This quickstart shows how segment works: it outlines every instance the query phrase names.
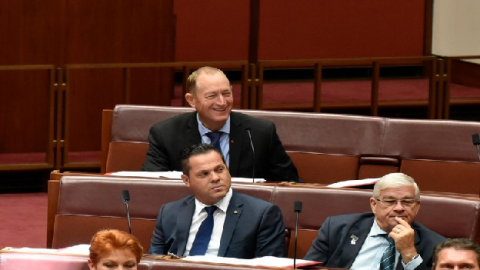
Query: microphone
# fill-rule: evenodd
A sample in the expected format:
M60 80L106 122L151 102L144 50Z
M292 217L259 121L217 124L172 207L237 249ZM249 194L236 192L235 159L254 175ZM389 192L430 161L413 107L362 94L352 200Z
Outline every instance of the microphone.
M479 134L473 134L472 137L472 141L473 143L476 147L478 158L480 162L480 138Z
M302 202L300 201L295 201L294 204L294 211L296 216L295 219L295 228L294 247L294 259L293 268L296 269L297 248L297 244L298 228L298 224L299 214L302 210Z
M255 152L253 142L251 135L251 130L250 132L251 128L249 126L248 128L246 128L247 133L248 131L248 135L250 140L250 144L252 149L253 156L253 160L252 177L252 182L255 183L254 176L255 178Z
M122 199L126 206L127 219L128 223L129 232L131 235L131 224L129 208L128 202L130 201L130 195L128 190L123 190L121 194L122 194Z

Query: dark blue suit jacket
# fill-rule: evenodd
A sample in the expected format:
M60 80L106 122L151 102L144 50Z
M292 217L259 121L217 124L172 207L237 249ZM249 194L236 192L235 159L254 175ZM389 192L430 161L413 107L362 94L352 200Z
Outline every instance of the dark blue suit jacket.
M351 214L335 216L327 218L319 230L318 235L314 241L312 246L306 254L305 259L319 261L323 262L323 266L327 267L350 268L359 252L369 233L374 221L374 213L363 213L361 214ZM446 240L444 237L430 230L419 223L414 222L410 225L415 231L415 246L417 253L421 255L423 262L415 269L420 270L428 270L432 269L432 259L434 247L438 244ZM355 245L351 245L351 235L358 237ZM396 269L399 270L404 269L399 259Z
M218 255L222 257L251 258L266 256L271 256L284 257L286 252L285 245L285 228L281 211L277 206L266 201L233 191L233 195L229 204L223 229ZM194 196L190 195L182 199L162 205L157 218L156 224L151 242L149 253L156 254L164 254L173 253L182 257L185 251L195 206Z
M230 151L229 172L234 177L242 177L251 178L255 167L255 178L264 178L271 181L299 181L297 170L285 150L276 132L275 126L272 122L262 119L253 117L237 112L230 112ZM180 115L156 124L151 128L148 138L150 146L147 153L146 159L142 167L143 171L181 171L180 152L185 148L194 144L202 143L198 127L196 112L192 112ZM250 129L255 155L253 154L247 129Z

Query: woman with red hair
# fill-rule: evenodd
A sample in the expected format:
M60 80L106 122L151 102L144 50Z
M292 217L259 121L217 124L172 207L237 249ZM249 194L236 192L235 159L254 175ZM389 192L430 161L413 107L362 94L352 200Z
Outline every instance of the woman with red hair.
M133 270L137 270L138 264L143 254L143 248L136 237L123 231L106 229L108 230L101 230L94 235L91 241L89 258L88 263L90 270L126 270L124 269Z

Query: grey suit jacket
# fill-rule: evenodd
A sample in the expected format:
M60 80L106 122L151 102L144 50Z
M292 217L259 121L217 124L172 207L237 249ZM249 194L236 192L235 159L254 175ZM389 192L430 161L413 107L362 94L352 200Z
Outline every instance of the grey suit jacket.
M218 256L225 257L246 258L244 259L266 256L271 256L284 257L286 252L285 245L285 228L281 211L277 206L266 201L233 191L233 195L229 204L221 238ZM195 207L195 202L193 194L182 199L168 203L162 206L159 212L150 246L149 253L156 254L166 254L171 253L181 256L184 254Z
M306 255L304 259L319 261L323 262L323 266L329 267L350 268L354 261L367 237L374 220L374 213L362 213L360 214L351 214L335 216L327 218L319 230L318 235ZM411 226L415 231L415 247L418 253L422 256L423 262L416 269L428 270L432 268L432 264L433 250L436 245L446 240L444 237L430 230L417 222L413 222ZM351 242L351 235L358 237L355 246ZM404 269L399 259L396 269L399 270Z
M231 175L235 177L244 177L251 178L254 169L256 178L264 178L271 181L299 181L297 170L289 157L286 153L276 132L275 126L272 122L232 111L230 117L230 153L229 170ZM184 148L201 142L201 138L196 117L196 111L180 115L156 124L151 128L148 139L150 146L142 169L146 171L168 171L172 170L181 171L181 164L179 158L180 153ZM253 155L247 130L250 129L255 152Z

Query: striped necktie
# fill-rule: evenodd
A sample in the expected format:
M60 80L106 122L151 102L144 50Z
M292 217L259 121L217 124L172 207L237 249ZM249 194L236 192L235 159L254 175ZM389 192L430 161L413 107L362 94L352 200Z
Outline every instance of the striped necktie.
M394 240L388 237L388 235L384 235L389 243L389 245L383 254L380 263L380 270L393 270L395 267L395 258L396 252Z
M213 132L206 133L206 135L211 141L211 145L212 145L216 148L221 152L220 141L221 136L223 132L215 132L211 131Z

